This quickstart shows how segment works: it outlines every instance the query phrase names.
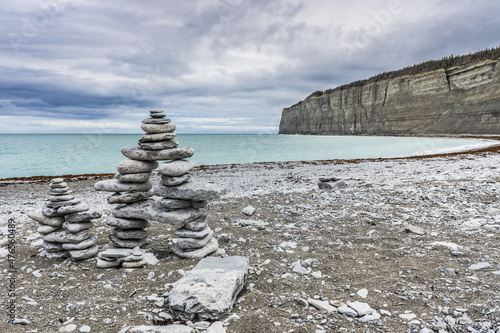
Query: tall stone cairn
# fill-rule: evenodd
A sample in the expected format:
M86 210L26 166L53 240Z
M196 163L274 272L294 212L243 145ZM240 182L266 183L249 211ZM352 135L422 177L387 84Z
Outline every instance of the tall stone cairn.
M36 230L43 235L43 246L44 250L43 255L50 259L64 259L70 257L75 260L80 260L89 259L97 255L99 248L96 244L97 236L90 231L94 224L93 220L101 217L101 213L97 211L89 211L90 207L79 200L75 199L66 182L61 178L51 179L49 192L50 196L49 201L44 207L27 212L27 216L40 223L40 227Z
M151 171L158 167L158 162L153 159L145 159L135 154L129 155L122 150L122 154L129 159L120 162L117 166L117 172L113 179L100 181L94 184L94 188L99 191L115 192L107 200L109 204L117 204L105 221L106 225L113 227L112 231L109 237L115 248L106 250L100 253L98 258L97 267L102 268L109 268L122 266L126 268L138 268L146 266L146 262L143 258L144 252L141 248L149 245L151 241L147 236L146 228L150 225L149 218L149 208L152 185L150 179ZM173 140L175 134L169 133L162 136L162 141L158 144L166 146L176 146L177 142ZM160 117L151 119L156 125L170 128L169 121ZM152 150L151 146L143 148L133 147L144 153L156 153L157 149Z

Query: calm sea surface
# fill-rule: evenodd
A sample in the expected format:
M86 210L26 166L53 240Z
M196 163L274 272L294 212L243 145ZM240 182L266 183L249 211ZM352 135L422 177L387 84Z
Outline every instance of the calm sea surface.
M176 137L181 146L191 147L196 151L192 159L197 165L206 164L221 164L278 161L337 159L348 159L404 156L451 149L485 143L479 140L422 138L380 137L337 136L266 135L211 135L181 134ZM112 173L116 172L116 165L125 158L121 153L122 146L135 146L141 135L130 134L116 135L93 134L89 135L43 134L0 134L0 179L15 177L48 176L71 174Z

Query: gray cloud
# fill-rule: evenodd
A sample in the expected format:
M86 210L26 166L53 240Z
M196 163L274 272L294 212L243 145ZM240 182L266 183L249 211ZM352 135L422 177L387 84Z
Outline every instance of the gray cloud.
M104 122L108 131L139 132L138 121L146 115L149 108L164 108L173 118L184 121L178 127L186 132L253 132L276 133L281 109L297 102L316 90L323 90L380 73L451 54L463 54L499 45L500 5L497 1L457 1L453 3L427 0L416 3L400 0L353 0L348 2L281 0L204 0L184 2L172 1L92 1L42 0L30 2L12 2L1 6L0 49L0 132L78 132L81 128L102 130Z

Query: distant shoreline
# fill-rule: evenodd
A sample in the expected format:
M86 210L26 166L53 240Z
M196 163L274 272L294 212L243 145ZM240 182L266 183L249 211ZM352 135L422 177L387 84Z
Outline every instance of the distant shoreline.
M500 136L494 135L486 137L482 135L475 137L469 137L476 139L483 139L499 141L497 144L492 144L487 147L481 148L473 148L461 151L453 151L434 154L395 157L381 158L351 159L336 159L322 160L300 161L265 162L241 163L226 164L200 165L196 166L195 169L205 170L218 169L222 167L229 167L244 164L267 165L287 165L296 163L307 164L350 164L364 162L375 162L401 160L420 160L443 157L452 157L464 155L478 155L488 153L499 154L500 152ZM105 173L101 174L81 174L73 175L71 174L55 176L42 176L16 177L0 179L0 187L12 183L37 182L45 182L55 178L61 178L75 180L82 180L110 178L114 176L114 173ZM451 136L446 137L453 138Z

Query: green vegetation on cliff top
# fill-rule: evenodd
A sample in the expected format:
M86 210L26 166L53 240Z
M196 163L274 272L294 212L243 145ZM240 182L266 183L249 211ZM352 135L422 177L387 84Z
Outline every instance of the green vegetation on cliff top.
M324 91L316 91L308 96L307 98L315 96L319 96L341 90L349 88L361 86L370 83L393 78L405 75L411 75L441 69L448 69L452 67L464 65L478 61L490 59L496 59L500 58L500 46L492 49L486 49L472 54L457 56L451 55L440 60L436 60L428 61L401 69L382 73L371 77L367 79L355 81L348 84L342 85L332 89L328 89ZM291 107L297 106L300 102L295 104Z

